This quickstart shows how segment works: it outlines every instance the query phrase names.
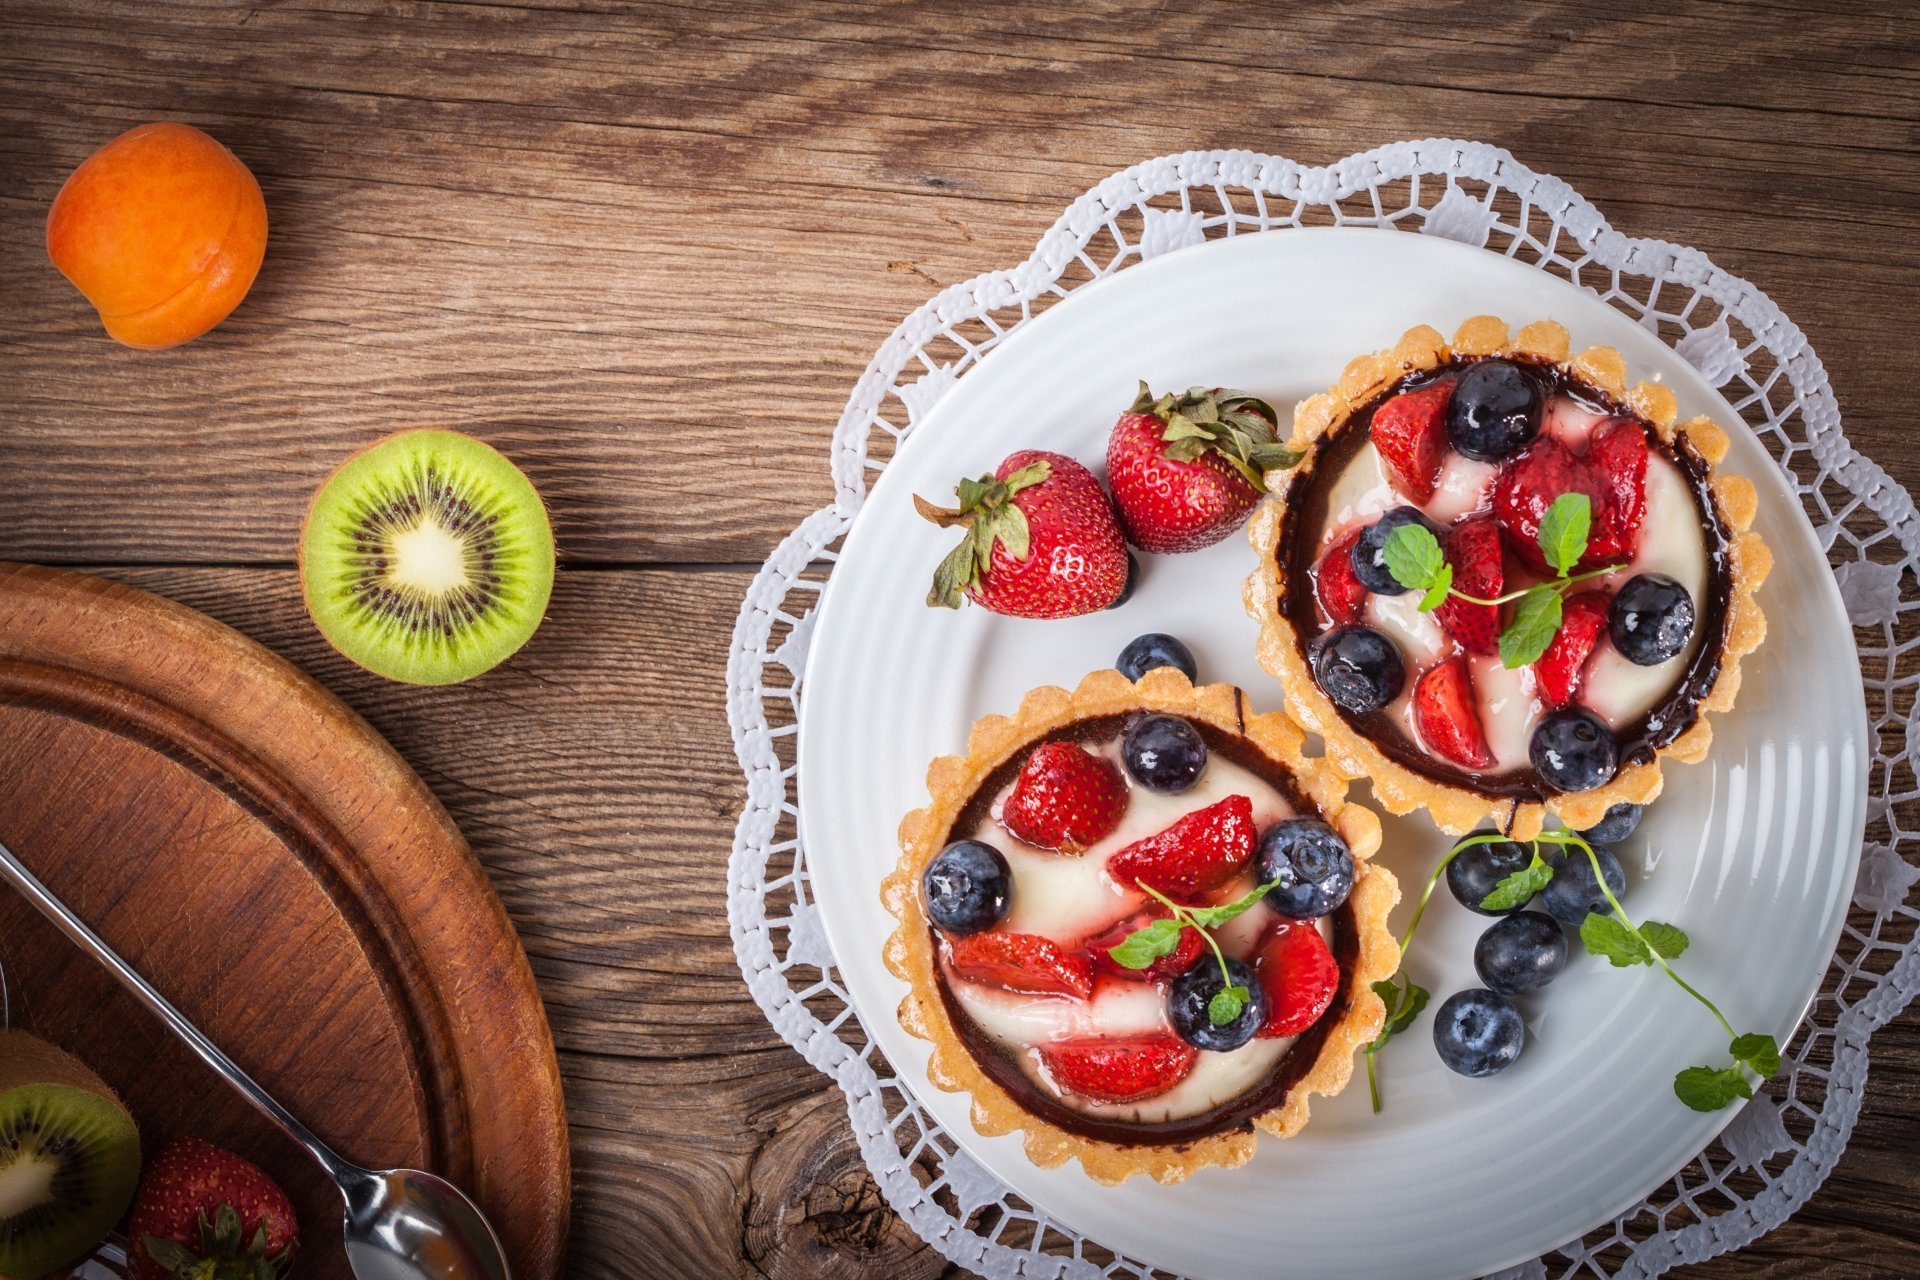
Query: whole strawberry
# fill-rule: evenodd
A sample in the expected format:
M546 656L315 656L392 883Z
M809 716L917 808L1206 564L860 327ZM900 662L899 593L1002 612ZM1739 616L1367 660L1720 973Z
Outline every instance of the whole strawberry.
M277 1280L290 1265L297 1245L297 1224L291 1203L279 1186L252 1162L197 1138L183 1137L165 1147L150 1165L136 1195L129 1228L132 1280Z
M1145 552L1166 553L1194 552L1219 542L1241 525L1262 496L1266 471L1295 465L1299 456L1276 442L1277 413L1269 402L1242 391L1194 387L1179 395L1154 396L1143 381L1137 398L1112 429L1107 454L1108 479L1127 539Z
M1129 557L1109 501L1093 474L1073 459L1051 452L1022 450L1009 455L991 476L959 482L957 509L940 508L915 495L915 506L922 516L943 527L962 526L967 536L939 565L926 604L958 609L963 594L991 611L1012 616L1044 619L1076 616L1109 608L1120 600L1129 579Z

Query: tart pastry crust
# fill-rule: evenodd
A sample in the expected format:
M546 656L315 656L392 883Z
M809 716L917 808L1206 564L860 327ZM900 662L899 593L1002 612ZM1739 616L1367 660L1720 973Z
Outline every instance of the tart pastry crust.
M1713 735L1706 713L1732 709L1741 681L1740 660L1765 640L1767 621L1753 597L1772 567L1771 551L1751 525L1757 510L1757 491L1746 477L1714 473L1731 443L1724 429L1705 416L1678 423L1674 393L1660 383L1626 384L1626 362L1614 348L1596 347L1570 356L1568 331L1555 321L1535 321L1513 335L1499 317L1479 316L1463 321L1450 344L1428 325L1408 330L1394 347L1352 360L1332 388L1297 405L1290 447L1307 455L1298 468L1268 478L1276 499L1262 505L1249 522L1249 537L1259 560L1244 589L1247 612L1261 625L1257 658L1286 691L1285 708L1301 727L1324 739L1328 761L1350 779L1368 777L1382 806L1397 816L1424 808L1439 827L1453 834L1466 834L1486 818L1518 840L1537 836L1549 811L1577 830L1594 825L1614 803L1648 804L1661 792L1663 759L1695 764L1708 754ZM1728 533L1728 614L1718 675L1697 701L1693 724L1644 763L1625 765L1608 784L1588 791L1562 794L1545 804L1485 795L1414 772L1388 756L1342 717L1311 676L1301 639L1281 607L1286 572L1276 558L1286 512L1284 493L1297 477L1310 475L1317 458L1316 442L1331 436L1392 384L1460 357L1500 356L1557 365L1646 420L1669 448L1684 439L1708 465L1708 490Z
M945 845L968 802L1003 763L1023 748L1082 721L1140 710L1165 712L1205 724L1248 741L1285 770L1347 844L1355 860L1355 883L1348 900L1357 935L1357 953L1345 980L1347 1000L1312 1062L1280 1103L1252 1119L1256 1128L1283 1139L1307 1123L1311 1095L1337 1095L1349 1082L1355 1052L1379 1035L1385 1008L1370 986L1396 972L1400 952L1386 920L1400 896L1393 874L1369 861L1381 844L1381 824L1373 811L1345 801L1347 779L1303 754L1304 734L1282 713L1250 714L1243 691L1224 682L1195 688L1177 668L1156 668L1132 683L1112 668L1092 672L1071 692L1051 685L1029 691L1012 717L986 716L972 726L966 755L936 758L926 774L932 803L907 815L900 827L901 858L882 886L882 902L899 923L884 948L886 967L912 988L897 1011L903 1029L933 1045L928 1076L939 1089L971 1094L971 1122L985 1136L1023 1131L1026 1155L1037 1165L1050 1169L1077 1157L1088 1175L1109 1186L1141 1173L1171 1184L1206 1166L1238 1167L1253 1156L1257 1134L1240 1127L1182 1143L1112 1143L1070 1132L1034 1115L985 1073L959 1038L939 989L931 931L920 896L921 872Z

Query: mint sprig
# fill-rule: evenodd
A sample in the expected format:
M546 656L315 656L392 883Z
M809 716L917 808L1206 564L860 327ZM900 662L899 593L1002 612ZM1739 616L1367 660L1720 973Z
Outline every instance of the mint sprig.
M1372 987L1386 1006L1386 1019L1381 1032L1363 1051L1366 1056L1370 1098L1374 1113L1379 1113L1381 1106L1375 1063L1375 1056L1392 1038L1406 1029L1426 1006L1430 998L1430 992L1414 983L1404 970L1395 977L1405 982L1404 988L1396 988L1393 981L1377 982ZM1424 887L1405 932L1398 943L1403 961L1441 877L1452 860L1469 848L1504 841L1505 837L1497 833L1480 833L1459 840L1435 868Z
M1653 922L1638 927L1627 915L1606 881L1595 850L1585 839L1565 827L1553 832L1543 832L1539 840L1585 854L1612 914L1606 918L1619 925L1619 934L1602 926L1590 940L1587 925L1599 915L1591 912L1582 926L1582 940L1591 954L1605 955L1616 968L1646 963L1656 966L1714 1016L1728 1036L1733 1064L1725 1068L1693 1067L1682 1070L1675 1077L1674 1090L1682 1102L1696 1110L1709 1111L1721 1109L1736 1097L1751 1098L1753 1083L1763 1083L1779 1071L1781 1063L1777 1041L1769 1034L1736 1032L1716 1004L1680 976L1669 961L1684 953L1690 943L1686 933L1674 926ZM1758 1079L1750 1083L1744 1074L1750 1069Z
M1180 935L1186 927L1184 920L1162 917L1131 933L1118 944L1108 949L1108 953L1115 962L1126 968L1137 970L1148 968L1155 961L1177 950Z
M1542 845L1559 846L1566 856L1586 855L1609 909L1607 913L1590 912L1579 930L1587 953L1607 960L1613 967L1656 966L1712 1014L1729 1037L1730 1065L1724 1067L1694 1066L1678 1071L1673 1086L1676 1096L1693 1110L1715 1111L1735 1100L1752 1098L1754 1087L1780 1072L1781 1058L1776 1038L1762 1033L1737 1033L1717 1006L1678 974L1669 962L1682 956L1691 944L1687 934L1674 925L1652 921L1636 925L1606 882L1596 851L1583 837L1565 827L1541 834L1530 843L1532 857L1528 866L1503 878L1479 905L1490 911L1504 911L1524 904L1551 882L1556 869L1542 854ZM1365 1051L1374 1112L1381 1110L1373 1056L1394 1035L1405 1029L1426 1004L1426 993L1407 978L1405 991L1386 981L1373 986L1387 1006L1387 1025ZM1458 841L1431 873L1400 946L1403 959L1438 882L1452 860L1471 847L1508 841L1506 835L1484 831Z
M1110 957L1124 968L1140 970L1176 950L1183 930L1195 929L1212 949L1226 985L1209 1000L1208 1019L1215 1026L1225 1026L1241 1016L1251 998L1250 990L1233 982L1224 955L1210 932L1250 909L1282 881L1278 878L1258 886L1234 902L1209 907L1180 905L1142 881L1136 880L1138 887L1168 908L1171 915L1147 923L1107 950Z
M1535 663L1551 644L1562 622L1564 596L1573 585L1620 570L1620 564L1573 575L1572 570L1586 553L1591 530L1592 504L1587 494L1574 492L1557 496L1543 517L1537 539L1543 556L1558 574L1553 580L1484 600L1453 588L1453 570L1432 530L1417 522L1402 525L1390 532L1382 557L1394 580L1405 588L1424 592L1418 610L1430 613L1451 596L1473 604L1495 607L1517 601L1508 625L1498 637L1502 665L1512 670Z
M1383 1000L1385 1016L1381 1032L1364 1049L1372 1110L1377 1114L1382 1109L1375 1066L1375 1055L1395 1036L1408 1029L1430 1001L1431 994L1429 990L1413 982L1410 976L1400 972L1395 977L1374 982L1370 988Z

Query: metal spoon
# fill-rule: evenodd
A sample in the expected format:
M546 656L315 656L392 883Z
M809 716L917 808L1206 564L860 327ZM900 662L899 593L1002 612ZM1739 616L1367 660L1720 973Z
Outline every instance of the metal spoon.
M57 898L1 843L0 878L8 881L81 948L105 965L205 1061L296 1143L305 1148L338 1186L345 1202L344 1231L346 1255L357 1280L511 1280L502 1245L484 1215L458 1188L436 1175L416 1170L370 1171L343 1160L258 1085Z

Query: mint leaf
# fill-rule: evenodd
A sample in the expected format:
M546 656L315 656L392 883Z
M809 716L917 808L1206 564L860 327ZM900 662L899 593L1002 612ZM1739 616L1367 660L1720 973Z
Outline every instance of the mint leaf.
M1367 1047L1368 1052L1375 1052L1394 1036L1406 1030L1429 1003L1430 991L1412 982L1404 973L1392 978L1371 983L1371 989L1380 996L1385 1006L1385 1018L1381 1032Z
M1532 864L1503 878L1480 903L1482 910L1498 912L1524 905L1549 884L1554 875L1553 868L1542 860L1536 850Z
M1563 493L1555 499L1543 518L1538 536L1539 544L1548 564L1554 567L1561 576L1566 576L1585 554L1591 528L1591 499L1584 493Z
M1448 567L1439 543L1432 531L1419 523L1409 523L1394 529L1389 536L1383 552L1385 564L1394 579L1408 589L1427 591L1439 582L1442 571Z
M1741 1067L1734 1066L1717 1070L1701 1066L1684 1069L1675 1077L1674 1092L1681 1101L1696 1111L1708 1112L1720 1110L1737 1098L1751 1098L1753 1093Z
M1499 638L1499 651L1504 668L1515 669L1527 666L1538 660L1550 645L1560 626L1562 615L1562 598L1551 587L1537 586L1519 597L1511 620Z
M1208 1018L1214 1026L1225 1026L1241 1016L1250 998L1250 992L1247 988L1235 985L1223 988L1212 997L1208 1006Z
M1130 969L1146 969L1157 959L1176 951L1184 924L1178 919L1158 919L1134 931L1118 944L1108 949L1108 953L1117 964Z
M1439 575L1434 583L1426 592L1418 606L1418 612L1429 613L1438 608L1447 599L1452 587L1453 571L1451 564L1443 564Z
M1777 1074L1781 1066L1781 1055L1777 1044L1772 1036L1756 1033L1749 1033L1738 1036L1731 1042L1730 1051L1737 1061L1749 1067L1764 1081Z
M1627 967L1653 963L1653 953L1641 938L1621 924L1614 916L1592 911L1580 926L1580 936L1589 954L1608 959L1614 967Z
M1665 959L1672 960L1685 953L1690 941L1687 934L1675 926L1659 922L1644 922L1637 927L1640 936L1656 954Z
M1277 879L1258 886L1240 899L1230 903L1212 907L1187 907L1182 909L1183 913L1196 926L1209 929L1216 928L1239 916L1260 902L1265 894L1282 882Z
M1688 936L1677 927L1659 922L1648 922L1639 926L1637 932L1623 924L1614 916L1595 912L1589 914L1581 925L1580 934L1589 954L1607 958L1615 968L1653 964L1656 955L1671 960L1683 954L1689 944Z

